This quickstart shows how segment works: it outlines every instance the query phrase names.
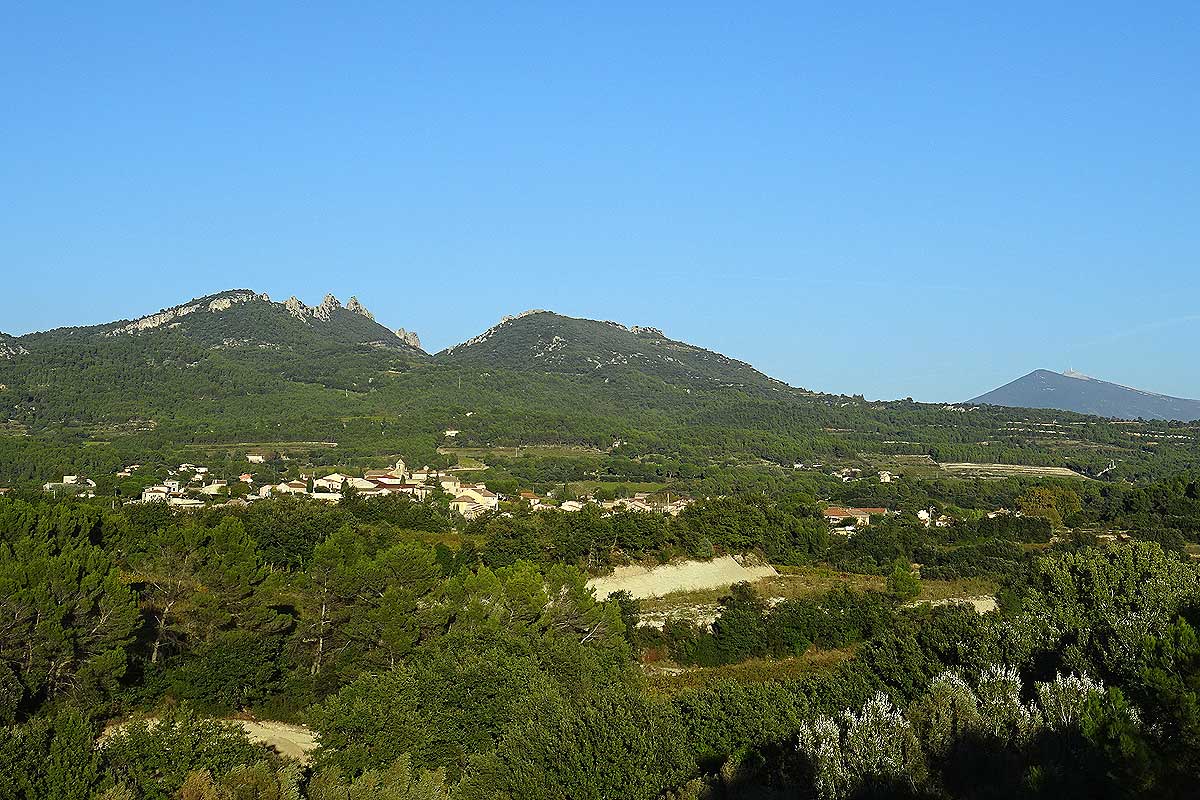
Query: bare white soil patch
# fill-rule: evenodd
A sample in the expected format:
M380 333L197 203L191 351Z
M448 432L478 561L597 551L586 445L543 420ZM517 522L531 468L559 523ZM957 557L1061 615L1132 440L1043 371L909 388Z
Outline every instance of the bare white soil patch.
M268 746L283 756L294 759L303 764L308 764L310 754L317 746L315 733L306 726L275 721L262 721L230 719L224 721L241 726L250 741ZM100 736L100 742L117 734L133 721L127 721L108 725ZM157 718L151 717L144 720L151 728L159 722Z
M980 595L982 596L949 598L932 601L923 601L932 606L939 606L949 604L963 604L972 606L977 613L984 614L998 609L998 604L996 598L990 595ZM920 602L908 604L913 607L923 604Z
M625 591L637 599L659 597L676 592L701 590L728 587L740 582L753 582L778 574L774 568L751 557L722 556L709 561L683 561L650 568L639 566L617 567L611 575L592 579L587 582L598 599L604 599L616 592Z

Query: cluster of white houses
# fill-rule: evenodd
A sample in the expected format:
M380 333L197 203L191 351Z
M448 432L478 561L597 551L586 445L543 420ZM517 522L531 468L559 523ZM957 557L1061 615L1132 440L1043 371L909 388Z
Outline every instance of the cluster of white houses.
M317 477L302 475L300 479L264 485L253 491L253 476L247 473L238 478L250 488L244 500L249 501L274 495L303 495L316 500L338 503L349 490L362 497L404 494L423 501L438 487L453 497L450 504L453 510L469 518L498 508L500 497L481 485L461 481L455 476L428 468L409 471L401 459L391 470L368 470L360 477L338 473ZM228 481L212 480L206 483L207 467L185 464L170 472L171 479L143 489L141 503L162 502L175 507L196 508L205 504L200 495L217 496L229 493Z
M277 495L297 495L331 503L340 502L350 491L361 497L375 497L394 494L404 494L422 502L439 489L450 496L450 509L469 519L499 508L502 497L480 484L462 481L452 473L427 467L409 470L401 459L391 468L366 470L361 477L337 472L319 477L301 474L300 479L255 486L254 475L243 473L231 487L229 480L215 478L207 466L185 463L168 470L168 479L143 489L137 503L160 503L183 509L200 509L216 499L237 495L231 502L242 504ZM603 501L593 498L549 500L532 492L522 491L518 496L507 499L522 503L533 509L578 512L590 505L609 511L624 510L678 515L694 501L690 498L638 493L629 497ZM46 483L43 488L48 492L66 492L94 497L95 482L79 476L64 476L61 482ZM117 477L129 477L142 466L136 463L119 470ZM261 457L247 456L251 463L261 463ZM230 491L240 483L246 487Z
M407 471L402 459L391 470L367 470L361 478L336 472L322 477L264 486L257 492L261 498L275 494L290 494L307 495L315 499L336 502L341 500L345 492L353 490L359 497L370 497L394 494L406 494L417 500L425 500L437 487L451 496L450 508L469 519L499 507L500 497L482 485L461 481L453 475L429 468Z
M214 497L228 494L229 489L227 480L211 478L207 466L184 463L173 469L168 470L169 478L161 483L142 489L141 502L161 502L177 508L199 508L205 505L204 499L195 495ZM117 473L117 477L128 477L141 466L134 464L126 467ZM243 474L240 481L248 484L253 480L251 475Z

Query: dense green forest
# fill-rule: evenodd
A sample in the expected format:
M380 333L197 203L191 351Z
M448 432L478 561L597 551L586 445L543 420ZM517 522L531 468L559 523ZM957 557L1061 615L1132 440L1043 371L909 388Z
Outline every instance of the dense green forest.
M334 508L291 497L185 515L158 505L113 507L100 501L0 498L0 589L6 623L0 631L0 796L18 798L400 798L1044 797L1189 797L1200 761L1200 569L1186 551L1200 519L1196 477L1183 476L1142 487L1039 481L959 482L952 493L962 504L1025 506L1029 516L1007 519L973 515L946 529L925 529L907 512L849 538L829 534L810 495L747 493L701 501L676 518L640 513L501 513L465 525L438 508L399 496L350 500ZM886 589L864 591L847 586L769 606L747 584L732 588L710 629L675 621L660 630L638 626L639 602L621 594L600 603L585 586L587 574L622 560L750 551L793 565L833 563L858 574L886 576ZM797 676L714 678L697 687L649 681L643 660L664 651L678 664L711 668L828 651L849 656ZM946 568L999 580L1000 611L982 615L962 606L911 605L915 585ZM225 717L238 713L308 723L320 738L311 762L300 764L255 744ZM153 720L128 724L94 744L105 723L139 711ZM1127 529L1133 539L1105 543L1088 530ZM922 503L938 491L930 484L912 487Z

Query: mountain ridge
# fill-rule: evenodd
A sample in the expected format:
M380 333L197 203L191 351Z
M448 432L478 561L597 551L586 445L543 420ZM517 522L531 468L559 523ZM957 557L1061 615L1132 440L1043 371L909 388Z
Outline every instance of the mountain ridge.
M788 390L793 387L757 370L751 364L690 343L671 339L659 328L568 316L540 308L506 316L485 331L431 355L423 350L417 334L402 327L394 330L384 327L355 296L344 304L328 293L319 305L308 306L293 295L281 303L250 288L234 288L199 297L135 318L84 326L67 326L0 340L0 358L10 359L29 354L46 340L80 343L93 335L105 340L147 336L161 332L178 332L199 343L217 348L254 347L269 349L288 347L299 352L315 345L314 336L335 340L334 344L375 346L396 349L439 365L502 367L513 370L599 376L607 379L627 371L639 371L671 383L693 386Z
M326 294L320 305L308 306L293 295L283 302L273 301L268 294L242 288L212 293L132 319L124 319L87 326L67 326L27 334L7 340L0 336L0 346L10 350L20 347L27 354L41 342L52 339L77 338L97 335L105 339L143 336L160 331L177 331L203 344L231 347L240 345L272 347L312 345L314 335L333 339L342 344L365 344L395 348L416 355L426 356L415 333L391 330L376 321L373 314L353 296L344 305L333 294Z

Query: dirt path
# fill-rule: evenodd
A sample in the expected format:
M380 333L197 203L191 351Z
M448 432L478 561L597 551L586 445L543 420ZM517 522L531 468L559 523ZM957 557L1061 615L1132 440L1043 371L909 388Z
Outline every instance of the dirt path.
M281 755L294 759L303 764L307 764L311 753L317 746L315 733L306 726L267 720L262 721L256 720L224 719L223 721L240 725L252 742L263 744L273 749ZM131 721L109 724L100 736L100 742L120 732ZM150 717L143 720L152 727L158 722L158 718Z
M588 580L588 586L594 590L597 599L604 599L614 592L626 591L635 598L659 597L676 592L728 587L742 581L752 582L779 574L772 566L747 558L738 559L732 556L723 556L706 562L686 561L649 568L638 566L617 567L612 575Z

